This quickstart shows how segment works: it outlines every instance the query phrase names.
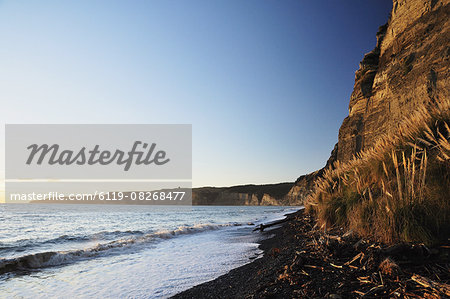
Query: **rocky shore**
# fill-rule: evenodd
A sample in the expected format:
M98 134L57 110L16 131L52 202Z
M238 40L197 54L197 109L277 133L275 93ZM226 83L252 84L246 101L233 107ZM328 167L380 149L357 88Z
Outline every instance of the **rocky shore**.
M420 244L398 244L389 246L359 238L350 232L341 230L330 230L326 233L315 225L315 220L302 210L295 213L287 215L288 219L282 226L253 233L262 233L274 236L261 242L260 247L265 252L263 256L212 281L201 284L174 296L173 298L376 298L447 298L450 294L450 257L450 241L430 248Z

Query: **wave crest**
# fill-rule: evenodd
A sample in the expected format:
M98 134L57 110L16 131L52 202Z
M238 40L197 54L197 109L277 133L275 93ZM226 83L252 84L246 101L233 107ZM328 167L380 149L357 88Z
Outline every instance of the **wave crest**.
M181 226L174 230L163 230L152 233L144 234L140 231L136 231L142 236L136 236L129 238L124 238L105 243L100 243L93 247L78 250L62 251L51 251L26 255L15 258L7 259L0 259L0 274L18 271L39 269L43 268L68 264L81 260L109 254L121 254L121 249L130 248L137 245L143 245L160 240L169 239L177 236L202 232L232 226L240 226L243 224L235 223L218 225L214 224L199 224L191 226ZM52 240L65 240L74 238L67 236L61 236Z

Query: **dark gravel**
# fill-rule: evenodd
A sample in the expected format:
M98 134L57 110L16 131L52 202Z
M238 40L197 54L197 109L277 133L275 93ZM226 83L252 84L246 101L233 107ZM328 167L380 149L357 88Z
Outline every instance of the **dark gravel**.
M389 246L360 239L350 233L338 229L330 231L326 234L315 227L315 219L301 211L286 216L291 219L282 226L262 233L276 235L261 242L260 248L265 251L264 256L213 280L196 286L174 296L173 298L355 298L363 297L368 298L448 298L441 291L423 287L410 278L416 274L446 286L450 280L449 243L441 244L431 249L419 244L399 244Z

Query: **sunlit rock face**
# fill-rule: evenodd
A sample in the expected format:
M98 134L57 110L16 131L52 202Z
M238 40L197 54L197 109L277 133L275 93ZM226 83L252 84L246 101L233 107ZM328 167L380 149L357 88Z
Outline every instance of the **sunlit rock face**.
M349 106L349 115L345 119L339 131L339 138L337 150L337 159L344 162L349 160L353 155L362 150L371 147L382 134L395 130L402 119L420 106L433 104L437 99L449 97L450 85L449 67L450 61L450 0L394 0L392 12L387 24L380 27L377 35L377 43L375 49L364 56L355 75L355 83Z
M349 114L344 120L339 132L338 142L333 150L325 168L329 167L337 160L344 162L349 161L357 152L371 147L383 134L396 130L401 120L420 107L431 105L437 100L449 98L450 86L450 0L394 0L391 14L387 23L379 28L376 34L377 42L374 49L364 56L356 73L354 87L349 104ZM299 177L287 195L287 203L295 205L302 204L314 187L314 180L323 173L323 169L310 174Z

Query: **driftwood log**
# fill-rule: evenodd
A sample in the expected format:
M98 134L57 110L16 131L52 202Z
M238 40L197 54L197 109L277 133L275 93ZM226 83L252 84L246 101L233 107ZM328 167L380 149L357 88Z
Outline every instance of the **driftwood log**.
M450 285L443 283L441 283L435 282L427 278L414 274L410 279L421 285L424 287L429 288L438 293L442 293L450 297Z
M261 224L255 228L254 227L253 231L258 231L256 230L262 231L267 228L269 227L283 223L284 223L293 219L295 218L287 217L286 218L272 222L271 222L267 224Z

